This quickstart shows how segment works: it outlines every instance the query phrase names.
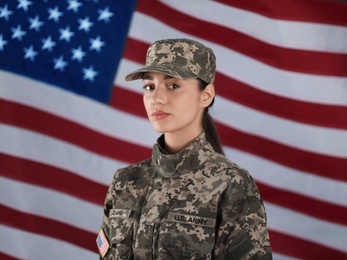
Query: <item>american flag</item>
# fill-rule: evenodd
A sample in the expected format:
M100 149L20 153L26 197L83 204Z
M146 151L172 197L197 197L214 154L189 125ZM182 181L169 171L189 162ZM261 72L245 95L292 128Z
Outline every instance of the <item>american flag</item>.
M104 233L103 229L100 229L96 240L99 251L101 256L104 257L107 253L109 249L110 246L108 241Z
M0 259L97 259L98 250L95 242L103 216L103 200L116 169L151 156L151 148L157 137L146 117L142 102L141 81L124 82L124 74L143 65L148 45L158 39L186 37L200 41L213 49L217 56L216 102L211 112L216 122L227 157L251 172L265 201L274 259L347 259L347 5L339 2L304 0L299 1L283 0L250 1L238 0L201 1L191 0L138 0L134 11L135 1L81 0L56 1L0 0Z

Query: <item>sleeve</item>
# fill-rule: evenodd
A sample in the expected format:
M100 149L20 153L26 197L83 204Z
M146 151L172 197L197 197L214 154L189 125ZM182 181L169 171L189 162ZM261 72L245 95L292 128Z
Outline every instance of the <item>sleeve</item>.
M272 255L269 238L265 209L258 189L254 181L247 171L241 169L232 174L231 179L220 204L217 224L217 235L214 253L215 259L250 259L254 260L259 259L272 259Z
M100 258L98 259L108 259L105 257L110 254L111 246L110 233L109 235L110 226L110 222L109 215L111 208L112 210L113 200L112 195L113 189L115 182L115 177L108 189L108 191L105 198L104 205L104 214L102 223L96 240Z

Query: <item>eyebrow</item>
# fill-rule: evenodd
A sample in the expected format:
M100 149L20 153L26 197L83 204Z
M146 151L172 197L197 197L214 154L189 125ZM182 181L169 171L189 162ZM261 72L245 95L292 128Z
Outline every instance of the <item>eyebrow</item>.
M146 75L146 73L143 77L143 80L153 80L153 77L150 75ZM166 76L165 74L164 79L170 79L174 78L174 77L167 75Z

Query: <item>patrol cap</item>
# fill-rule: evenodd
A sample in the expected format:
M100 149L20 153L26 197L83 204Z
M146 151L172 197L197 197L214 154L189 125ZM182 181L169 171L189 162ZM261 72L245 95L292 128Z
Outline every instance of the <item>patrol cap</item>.
M213 83L215 78L216 60L215 56L212 50L201 43L190 39L183 38L179 39L169 39L159 40L150 45L147 51L145 66L126 75L125 80L129 81L143 78L144 72L156 72L177 78L186 79L195 78L199 78L207 83Z

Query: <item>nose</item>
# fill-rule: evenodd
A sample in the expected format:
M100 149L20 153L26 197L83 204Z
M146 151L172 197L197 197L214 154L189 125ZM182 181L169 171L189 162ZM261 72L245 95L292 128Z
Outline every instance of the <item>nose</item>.
M158 86L160 87L157 87L153 90L151 99L151 103L154 105L160 104L161 105L165 104L167 102L167 98L165 90L165 87L164 87Z

